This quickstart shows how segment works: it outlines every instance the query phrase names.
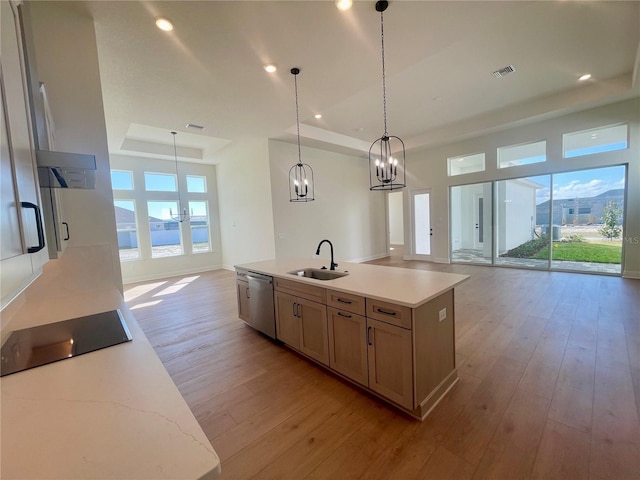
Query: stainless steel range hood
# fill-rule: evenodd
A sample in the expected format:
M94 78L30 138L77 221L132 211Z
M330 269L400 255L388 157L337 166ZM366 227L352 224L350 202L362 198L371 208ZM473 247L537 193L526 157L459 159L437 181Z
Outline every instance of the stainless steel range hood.
M65 188L88 189L95 189L95 182L96 160L95 155L69 153L43 150L36 150L36 156L40 186L43 188Z

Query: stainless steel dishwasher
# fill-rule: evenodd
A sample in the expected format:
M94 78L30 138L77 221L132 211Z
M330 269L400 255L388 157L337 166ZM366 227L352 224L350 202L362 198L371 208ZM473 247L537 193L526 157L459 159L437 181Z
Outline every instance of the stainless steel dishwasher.
M246 276L249 284L250 320L248 323L254 328L258 330L272 338L276 338L275 318L273 284L273 277L253 272L248 272Z

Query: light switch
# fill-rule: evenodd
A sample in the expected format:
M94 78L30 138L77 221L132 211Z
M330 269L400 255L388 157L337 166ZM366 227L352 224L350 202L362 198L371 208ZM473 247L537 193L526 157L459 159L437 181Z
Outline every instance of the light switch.
M439 321L441 321L445 320L447 315L446 310L446 308L444 308L439 311Z

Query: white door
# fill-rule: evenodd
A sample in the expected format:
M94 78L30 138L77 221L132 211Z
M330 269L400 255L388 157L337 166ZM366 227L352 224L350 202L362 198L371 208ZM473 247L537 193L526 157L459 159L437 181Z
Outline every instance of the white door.
M430 257L431 253L431 237L433 234L431 224L430 201L431 189L424 189L412 192L412 208L413 256Z
M484 199L482 194L473 194L474 230L474 249L480 249L483 247L484 239Z

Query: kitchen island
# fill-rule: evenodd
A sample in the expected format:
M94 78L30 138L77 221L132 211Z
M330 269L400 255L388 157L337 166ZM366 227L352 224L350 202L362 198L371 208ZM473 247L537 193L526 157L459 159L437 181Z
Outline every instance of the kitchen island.
M363 264L341 263L336 271L347 275L325 280L305 276L304 269L317 269L319 278L329 273L321 268L330 263L315 259L287 259L257 262L236 266L239 316L250 324L252 315L247 300L252 294L244 278L252 272L273 277L276 338L297 352L418 419L424 419L437 403L457 381L455 354L454 288L470 277L463 275Z
M212 479L220 475L220 460L115 286L110 283L110 246L70 247L62 258L48 263L40 277L2 312L2 341L11 331L115 309L120 310L131 334L132 341L2 377L0 381L1 399L1 477L9 479L86 479L99 478L122 479Z

